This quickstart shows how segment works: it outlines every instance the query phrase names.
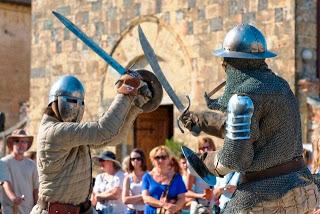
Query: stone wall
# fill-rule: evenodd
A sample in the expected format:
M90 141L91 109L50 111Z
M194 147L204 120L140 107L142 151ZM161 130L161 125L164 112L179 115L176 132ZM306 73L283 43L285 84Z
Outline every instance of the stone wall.
M0 111L5 113L6 119L6 129L19 121L19 110L24 108L24 102L29 101L30 77L31 33L31 6L26 4L22 5L18 4L4 3L0 3L0 42L1 46L0 51L0 75L1 79L0 90Z
M214 50L221 47L226 32L241 22L255 24L266 36L269 48L279 54L277 58L268 60L270 67L277 73L287 79L291 87L295 91L295 2L290 0L200 0L116 0L112 1L94 0L58 0L54 1L46 0L34 0L32 6L33 13L32 26L32 58L30 112L32 122L29 127L35 135L43 109L47 104L47 94L52 83L62 74L73 74L80 78L86 88L86 107L84 120L94 120L107 107L114 94L113 84L119 75L101 59L78 40L51 14L51 10L56 10L71 20L98 43L124 67L128 67L136 63L144 67L148 67L139 44L137 33L137 25L141 25L159 58L160 63L168 79L179 96L186 103L185 95L190 94L193 109L206 109L203 97L203 93L210 90L224 78L220 59L216 58L210 53ZM175 127L175 138L187 142L195 142L195 138L188 134L184 135ZM162 104L172 103L166 94ZM175 118L179 115L176 109Z

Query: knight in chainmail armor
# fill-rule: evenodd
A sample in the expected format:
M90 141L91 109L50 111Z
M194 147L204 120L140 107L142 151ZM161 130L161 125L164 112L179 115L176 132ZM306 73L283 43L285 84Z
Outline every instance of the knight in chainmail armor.
M182 117L185 126L190 130L195 125L200 126L202 131L218 137L224 138L223 148L217 152L211 152L201 157L207 168L214 174L221 177L233 171L241 173L240 183L232 199L227 204L222 213L312 213L319 202L319 194L312 175L303 162L302 155L303 150L302 145L300 119L297 101L287 82L269 69L264 60L277 55L267 50L265 38L257 28L247 24L237 26L228 32L224 41L222 49L214 52L216 56L222 57L227 78L226 85L223 95L217 99L211 99L206 95L206 100L209 108L216 111L200 112L190 112Z

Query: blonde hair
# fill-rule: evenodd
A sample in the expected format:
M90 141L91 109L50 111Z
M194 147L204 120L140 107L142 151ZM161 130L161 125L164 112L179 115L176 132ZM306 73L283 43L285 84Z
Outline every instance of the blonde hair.
M123 160L121 166L122 164L122 168L125 172L129 173L127 172L130 172L129 168L130 160L130 156L126 156Z
M168 158L171 158L172 156L170 149L166 146L160 145L162 146L158 146L152 149L149 154L151 161L153 160L156 155L158 151L164 151L168 156Z

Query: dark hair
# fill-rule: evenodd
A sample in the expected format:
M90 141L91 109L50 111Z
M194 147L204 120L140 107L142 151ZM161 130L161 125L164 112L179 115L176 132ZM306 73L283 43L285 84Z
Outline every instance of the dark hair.
M186 159L186 158L183 153L180 153L180 155L179 159L181 160L182 159Z
M138 153L140 155L141 159L141 166L143 171L146 171L147 169L146 161L144 153L141 149L136 148L132 150L130 154L134 152L134 153ZM131 172L135 169L134 168L130 160L129 164L129 168L128 166L129 172Z

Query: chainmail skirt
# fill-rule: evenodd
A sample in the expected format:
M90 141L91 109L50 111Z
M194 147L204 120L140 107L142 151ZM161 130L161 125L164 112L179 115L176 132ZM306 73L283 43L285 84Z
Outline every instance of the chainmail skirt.
M317 186L315 184L311 184L303 187L298 187L292 190L287 193L281 198L276 200L270 201L264 201L257 204L253 208L246 210L240 212L240 214L312 214L315 208L315 207L319 206L320 197Z

